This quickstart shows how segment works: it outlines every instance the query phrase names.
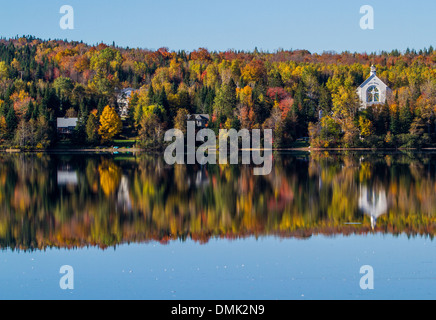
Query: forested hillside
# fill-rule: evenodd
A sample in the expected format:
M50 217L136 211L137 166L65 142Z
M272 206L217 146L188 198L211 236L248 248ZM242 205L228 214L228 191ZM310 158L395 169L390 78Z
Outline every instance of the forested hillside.
M436 141L435 109L436 105L436 52L432 49L383 52L377 54L335 53L312 54L305 50L266 52L245 52L239 51L211 52L201 48L193 52L175 51L164 48L155 50L123 48L101 44L94 46L82 43L57 40L45 41L31 37L0 39L0 144L4 147L43 149L54 146L59 139L56 134L56 117L79 117L73 138L75 144L84 145L108 144L123 128L143 146L160 146L165 129L184 126L183 115L193 113L210 114L209 128L223 128L270 128L274 130L274 147L290 147L298 138L309 137L312 147L411 147L432 146ZM387 103L361 110L355 90L369 75L372 63L377 67L377 75L394 91ZM130 87L138 89L129 100L129 115L119 120L114 111L118 111L117 97L121 89ZM113 134L107 134L110 125L117 128Z

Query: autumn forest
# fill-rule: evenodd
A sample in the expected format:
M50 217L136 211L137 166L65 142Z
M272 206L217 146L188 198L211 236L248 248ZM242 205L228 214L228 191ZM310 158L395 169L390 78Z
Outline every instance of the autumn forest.
M175 52L165 48L154 50L124 48L103 44L93 46L80 42L68 42L60 40L42 40L28 36L0 40L0 144L3 148L44 149L56 147L61 139L56 133L56 117L78 117L78 122L70 139L75 145L88 146L110 145L113 139L134 139L139 147L158 148L162 146L164 129L185 127L185 115L197 113L211 116L207 127L217 130L221 128L273 129L275 148L290 148L299 138L308 137L312 147L364 147L391 148L430 147L436 144L436 52L432 47L418 51L413 50L374 53L326 52L318 54L303 50L267 52L249 52L229 50L224 52L211 52L203 48L190 52L181 51ZM372 106L362 110L355 90L369 75L371 64L377 66L377 75L393 90L386 103ZM119 93L126 88L136 89L128 101L128 114L120 117Z

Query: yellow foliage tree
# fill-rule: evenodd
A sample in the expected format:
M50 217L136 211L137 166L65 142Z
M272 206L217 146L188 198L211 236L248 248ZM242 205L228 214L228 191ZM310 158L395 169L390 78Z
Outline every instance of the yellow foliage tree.
M7 133L7 125L5 117L4 116L0 118L0 143L3 140Z
M361 130L361 136L365 137L371 135L372 133L372 124L370 120L365 118L366 117L359 116L359 126Z
M100 126L98 132L102 138L102 141L105 142L111 141L113 137L117 134L121 132L122 128L122 123L120 118L115 109L110 107L111 106L106 106L104 109L100 118Z
M246 86L243 88L236 88L236 91L237 97L242 104L246 106L251 107L253 106L252 92L252 88L250 86Z
M177 112L177 114L174 120L174 126L175 128L180 130L185 134L186 134L187 122L187 118L189 114L189 113L186 109L182 108L184 109L179 109Z
M7 64L3 61L0 61L0 80L4 79L8 77L8 68Z
M228 118L225 123L224 126L226 129L230 130L232 127L232 122L230 118Z
M18 71L20 71L21 67L19 62L15 57L11 63L11 67L17 70Z

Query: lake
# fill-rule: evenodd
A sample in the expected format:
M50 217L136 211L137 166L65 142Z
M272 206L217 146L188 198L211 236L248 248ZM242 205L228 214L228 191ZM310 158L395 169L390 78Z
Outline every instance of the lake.
M160 154L77 154L58 153L0 154L0 299L313 299L435 299L436 292L436 152L282 152L274 154L272 173L264 176L255 176L250 165L167 165ZM74 289L64 289L60 287L62 265L71 266L74 271ZM362 289L362 277L371 276L373 287ZM371 266L372 273L361 272L361 266Z

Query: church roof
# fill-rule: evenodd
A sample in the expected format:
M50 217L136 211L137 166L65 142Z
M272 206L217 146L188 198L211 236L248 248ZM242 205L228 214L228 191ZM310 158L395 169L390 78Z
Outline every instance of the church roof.
M373 74L360 85L359 88L363 88L366 84L375 78L376 78L382 82L375 74Z
M370 81L374 80L374 79L379 81L384 85L387 87L387 86L377 75L376 71L376 67L373 65L372 64L371 69L370 76L358 87L361 88L362 88L366 86Z

